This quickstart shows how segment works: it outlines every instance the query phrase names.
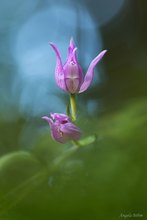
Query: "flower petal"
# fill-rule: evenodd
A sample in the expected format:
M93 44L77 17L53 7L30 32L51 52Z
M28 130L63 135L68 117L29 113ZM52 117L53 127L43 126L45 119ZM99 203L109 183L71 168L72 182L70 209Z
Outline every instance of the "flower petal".
M53 113L51 112L50 114L53 119L53 120L61 122L64 121L64 122L67 121L67 122L70 121L69 117L67 115L58 113Z
M97 63L100 61L107 51L108 50L103 50L97 57L96 56L92 62L91 62L89 67L85 76L84 81L81 86L79 92L80 93L84 92L90 85L92 81L94 72L94 69Z
M77 48L75 47L71 48L69 45L69 51L68 55L67 60L63 67L64 71L64 80L66 87L67 91L70 93L75 94L73 93L78 93L81 85L83 81L83 73L81 67L78 62L77 60L76 53Z
M81 133L80 129L73 124L74 123L69 122L65 124L60 127L60 131L63 132L64 136L67 137L69 138L67 139L76 140L80 139L81 135Z
M69 47L73 50L75 48L75 44L73 38L74 37L71 37L70 42L70 43Z
M52 119L48 118L50 117L44 116L41 118L46 121L47 121L51 126L53 122Z
M66 62L64 63L70 62L72 59L72 54L74 49L76 48L72 37L70 40L70 41L68 49L68 53Z
M76 53L77 47L76 47L73 39L71 36L70 43L68 49L68 55L66 63L67 62L71 62L72 61L76 63L78 63Z
M59 51L58 51L57 47L54 43L50 43L50 44L54 51L56 55L56 60L57 58L56 62L55 75L55 79L57 84L62 90L66 91L66 87L64 81L64 74L63 67Z
M50 127L51 131L51 135L54 140L61 143L64 143L63 133L60 131L60 124L58 123L53 123Z

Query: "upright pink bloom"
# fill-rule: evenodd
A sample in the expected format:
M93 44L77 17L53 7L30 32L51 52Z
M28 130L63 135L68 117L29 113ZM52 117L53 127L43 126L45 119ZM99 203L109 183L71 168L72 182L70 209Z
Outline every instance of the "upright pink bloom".
M73 124L70 120L68 116L64 114L54 113L50 113L51 117L52 118L46 117L48 116L43 116L42 119L46 120L49 124L50 125L51 133L52 138L58 142L63 143L65 143L70 140L76 140L80 139L81 134L80 129Z
M81 93L88 89L93 79L94 71L94 69L95 67L105 54L107 51L108 50L104 50L94 58L90 64L86 74L84 77L83 74L82 69L77 60L76 53L77 48L75 46L73 39L71 38L68 50L68 54L67 59L64 65L62 65L61 57L57 47L55 44L51 43L50 44L55 52L56 54L56 58L55 79L57 84L60 88L66 92L73 93L71 94L77 93Z

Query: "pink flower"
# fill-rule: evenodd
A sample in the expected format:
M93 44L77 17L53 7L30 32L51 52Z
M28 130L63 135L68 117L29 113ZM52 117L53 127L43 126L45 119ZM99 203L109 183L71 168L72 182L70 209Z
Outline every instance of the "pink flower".
M57 61L56 62L55 75L55 79L57 84L60 88L66 92L73 93L71 94L77 93L81 93L88 89L93 79L94 71L94 69L95 67L105 54L107 51L108 50L104 50L94 58L90 64L86 74L84 78L83 74L82 69L77 60L76 53L77 48L75 46L73 39L71 38L68 50L68 56L66 61L64 65L62 65L61 57L56 45L52 43L50 43L50 44L55 52L56 54Z
M70 120L68 116L64 114L54 113L50 113L51 117L52 118L46 117L48 116L43 116L42 119L46 120L49 124L50 125L51 133L52 138L58 142L63 143L65 143L70 140L76 140L80 139L81 134L80 129L73 124Z

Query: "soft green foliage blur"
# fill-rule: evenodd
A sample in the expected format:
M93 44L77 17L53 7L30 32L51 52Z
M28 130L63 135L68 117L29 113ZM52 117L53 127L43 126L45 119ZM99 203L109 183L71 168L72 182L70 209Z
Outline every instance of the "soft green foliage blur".
M105 219L118 219L120 214L131 212L140 213L146 216L146 199L145 195L147 182L146 174L147 140L146 136L147 116L147 101L143 99L129 104L121 110L98 119L92 117L87 119L85 123L80 122L85 134L89 134L94 130L98 136L96 143L82 148L70 157L56 170L52 172L50 163L65 151L67 146L56 146L50 139L48 133L39 137L32 151L18 151L1 156L0 161L0 210L1 218L14 220L21 219L44 219L48 218L55 219L71 219L92 219L96 218Z
M147 65L146 61L147 47L147 34L146 30L147 16L146 10L147 4L144 0L140 1L136 0L130 0L128 6L106 25L101 30L105 48L108 49L108 54L101 64L104 69L105 76L102 83L90 88L86 93L82 94L77 98L78 102L78 117L77 124L81 129L83 133L83 139L90 145L84 146L70 153L72 142L65 145L57 143L51 139L49 129L41 118L42 114L38 117L33 117L21 112L18 106L19 98L18 94L10 100L8 94L12 92L11 87L16 86L20 86L20 92L23 85L13 85L13 79L18 71L14 64L9 63L9 61L14 62L9 53L7 42L4 55L7 57L7 63L0 62L0 81L2 86L0 89L0 110L0 220L73 220L113 220L122 219L121 214L137 213L143 216L134 218L129 217L129 219L147 219L147 197L146 193L147 183L147 177L146 173L147 165L147 88L146 84L147 80ZM87 103L90 99L98 104L97 109L92 113L87 110ZM9 32L6 27L2 36L0 36L1 42L5 40L9 39ZM94 9L91 1L85 1L89 6L92 13ZM11 106L3 105L4 101L8 99ZM41 1L36 10L40 9L44 1ZM58 96L65 102L62 94ZM92 143L95 137L96 141ZM82 141L83 145L86 143Z

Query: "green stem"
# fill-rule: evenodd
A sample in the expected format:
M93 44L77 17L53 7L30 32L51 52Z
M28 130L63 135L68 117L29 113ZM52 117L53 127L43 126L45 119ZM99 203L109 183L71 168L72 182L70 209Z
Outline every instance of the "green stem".
M73 145L74 145L78 148L81 146L79 142L75 140L72 141Z
M74 94L70 94L70 101L71 115L72 122L75 122L76 120L76 95ZM78 141L74 140L72 140L72 144L73 143L75 147L79 148L80 147L80 143Z
M76 122L76 95L74 94L70 94L70 99L71 113L73 123L75 120Z

